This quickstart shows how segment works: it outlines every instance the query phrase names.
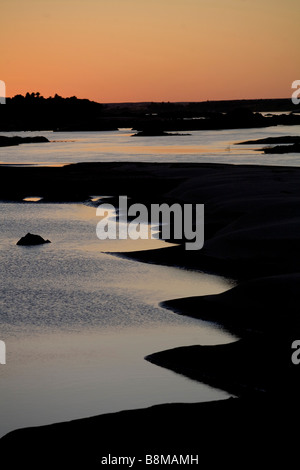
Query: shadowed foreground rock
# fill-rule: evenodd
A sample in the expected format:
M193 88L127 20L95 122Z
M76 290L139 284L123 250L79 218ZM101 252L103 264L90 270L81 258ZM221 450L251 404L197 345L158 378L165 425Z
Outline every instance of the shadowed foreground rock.
M211 346L190 346L159 352L145 358L153 363L170 369L195 380L199 380L239 396L252 395L258 393L278 397L278 401L283 399L290 400L294 397L295 401L300 392L300 368L292 362L293 349L291 344L300 338L300 319L299 315L300 291L300 273L261 278L242 283L222 294L176 299L161 304L177 313L208 321L215 322L241 338L240 340L230 344Z
M170 309L178 314L190 316L202 320L214 322L229 330L240 337L247 338L256 335L263 335L270 334L275 337L279 335L296 335L298 331L300 339L300 317L299 313L300 297L300 273L292 273L283 275L258 278L241 283L231 289L220 294L182 298L162 302L161 306Z
M17 245L26 246L35 245L39 245L49 243L51 243L50 240L46 239L48 240L43 239L40 235L30 234L32 233L27 233L25 236L20 239L17 243Z
M291 413L296 423L298 416L292 403L280 403L272 400L254 399L230 399L207 403L185 404L172 404L160 405L144 409L126 411L42 427L22 429L8 434L0 440L1 462L10 466L30 463L30 468L42 468L45 461L57 468L70 468L71 463L77 468L101 468L102 457L115 456L130 456L136 458L134 468L147 468L145 464L146 456L177 455L198 457L198 468L206 469L215 468L216 464L224 466L228 463L228 468L245 468L244 464L245 460L255 468L270 468L269 464L290 458L297 450L297 434L294 434L291 425ZM154 464L148 468L160 466ZM289 468L284 466L278 468Z

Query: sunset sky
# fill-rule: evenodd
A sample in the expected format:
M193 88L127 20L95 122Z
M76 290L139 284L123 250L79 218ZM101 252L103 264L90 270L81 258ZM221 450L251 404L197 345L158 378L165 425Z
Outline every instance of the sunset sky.
M300 0L24 0L1 0L1 66L0 79L6 82L7 96L28 92L39 92L46 97L57 93L65 97L73 95L101 102L176 101L192 101L255 98L287 98L291 96L291 83L300 78L299 58L300 36L299 22Z

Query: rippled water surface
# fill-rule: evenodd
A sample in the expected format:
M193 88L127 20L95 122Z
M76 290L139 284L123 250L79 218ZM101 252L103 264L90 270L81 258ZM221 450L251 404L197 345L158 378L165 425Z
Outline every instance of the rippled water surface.
M0 436L17 427L50 423L124 409L141 407L164 402L212 400L227 397L225 393L195 382L146 362L144 356L153 352L181 345L225 343L234 340L230 335L212 325L177 315L160 307L158 302L175 297L222 292L231 286L230 282L221 278L170 267L151 265L117 257L107 251L153 248L166 245L160 240L144 240L142 246L132 241L100 241L96 236L96 208L80 204L46 204L39 202L1 203L0 264L1 285L0 290L0 339L6 342L8 364L0 366ZM18 239L29 231L50 239L50 244L27 247L15 245Z

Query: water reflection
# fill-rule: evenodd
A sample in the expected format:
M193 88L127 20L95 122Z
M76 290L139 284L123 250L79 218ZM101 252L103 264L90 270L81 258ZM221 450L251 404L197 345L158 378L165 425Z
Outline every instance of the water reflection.
M7 365L1 366L0 395L0 435L18 427L37 425L89 416L111 411L147 406L168 401L201 401L225 398L227 394L187 379L145 361L144 357L151 353L181 345L226 343L235 340L232 336L212 325L175 314L160 307L159 302L174 297L222 292L231 287L226 279L174 268L146 264L119 258L102 252L111 249L114 241L117 250L129 243L132 249L138 249L137 241L131 240L106 240L101 243L96 236L96 207L80 204L23 203L19 204L7 203L0 204L3 217L0 244L2 261L0 265L1 335L7 346ZM50 239L52 243L28 250L15 245L17 239L29 230ZM143 240L144 243L165 243L158 240Z

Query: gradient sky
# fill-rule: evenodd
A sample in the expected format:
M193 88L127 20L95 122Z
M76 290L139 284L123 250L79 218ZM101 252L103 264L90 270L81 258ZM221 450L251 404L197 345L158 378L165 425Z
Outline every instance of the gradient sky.
M24 0L1 0L1 65L0 79L6 81L7 97L18 93L39 92L46 97L57 93L63 96L76 96L102 102L177 101L192 101L255 98L286 98L291 96L291 83L300 78L299 58L300 36L299 20L300 12L300 0Z

